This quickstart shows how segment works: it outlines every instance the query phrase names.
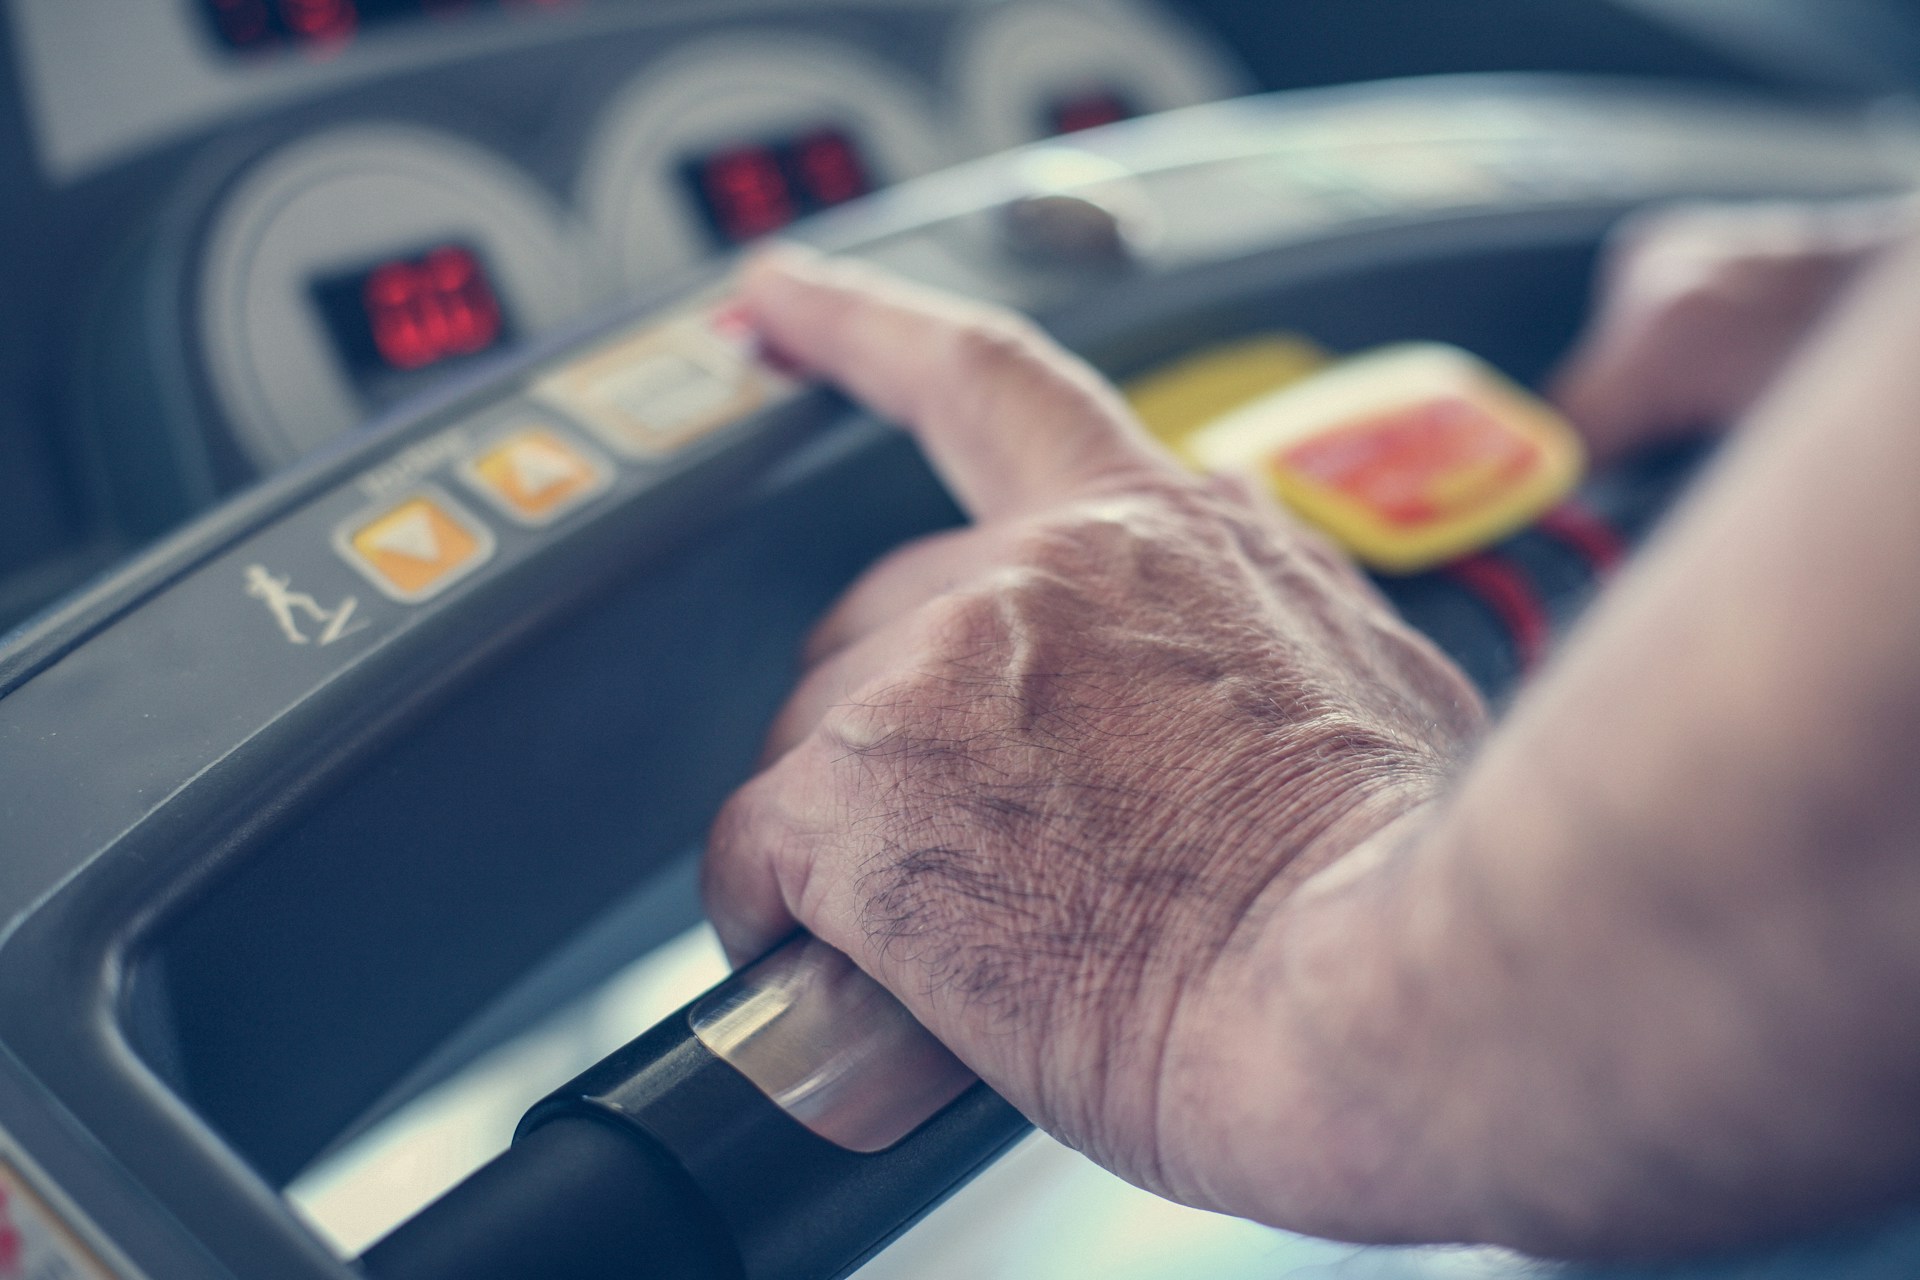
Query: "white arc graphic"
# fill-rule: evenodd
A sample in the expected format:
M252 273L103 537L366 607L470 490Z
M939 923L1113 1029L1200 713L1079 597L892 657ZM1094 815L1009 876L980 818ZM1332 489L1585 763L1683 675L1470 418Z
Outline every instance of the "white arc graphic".
M538 497L575 479L576 468L571 458L552 446L541 442L529 442L510 448L507 459L518 488L529 497Z
M442 549L430 515L425 510L417 510L389 523L368 542L376 550L428 563L438 562L442 557Z

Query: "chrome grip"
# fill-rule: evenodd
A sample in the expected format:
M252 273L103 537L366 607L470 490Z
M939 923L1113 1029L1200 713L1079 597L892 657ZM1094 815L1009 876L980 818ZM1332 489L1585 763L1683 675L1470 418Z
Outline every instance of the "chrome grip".
M803 933L737 973L694 1006L690 1019L694 1034L707 1049L743 1075L780 1108L818 1136L856 1153L875 1152L894 1145L962 1094L977 1078L894 997L839 951Z

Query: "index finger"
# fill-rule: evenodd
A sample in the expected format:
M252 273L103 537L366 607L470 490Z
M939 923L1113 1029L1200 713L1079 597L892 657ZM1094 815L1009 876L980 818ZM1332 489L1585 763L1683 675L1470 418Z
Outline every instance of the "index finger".
M977 521L1034 510L1077 495L1095 483L1131 473L1167 474L1176 466L1149 438L1112 387L1097 373L1014 314L915 285L863 264L829 260L789 248L761 254L742 275L742 299L766 339L781 353L834 382L882 416L899 423L914 435L958 501Z

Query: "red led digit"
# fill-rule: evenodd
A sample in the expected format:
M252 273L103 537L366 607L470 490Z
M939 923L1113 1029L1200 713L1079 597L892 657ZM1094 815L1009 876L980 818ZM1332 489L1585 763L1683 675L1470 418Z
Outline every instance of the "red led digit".
M775 232L804 216L872 193L876 185L852 133L829 124L796 135L734 145L686 160L681 167L682 176L720 243L736 244Z
M451 357L482 351L499 339L502 331L501 310L480 264L470 251L456 245L433 250L416 261L402 260L384 264L368 274L361 292L374 345L382 359L397 369L417 369Z
M1051 122L1054 134L1068 134L1119 122L1133 117L1136 113L1121 94L1109 90L1097 90L1059 101L1054 105Z
M583 7L589 0L172 0L196 5L207 17L218 40L231 49L249 51L273 47L294 48L321 59L339 54L360 34L362 27L397 26L435 20L453 20L494 8L518 15L541 15Z
M730 240L743 241L773 232L795 220L795 204L773 149L764 147L745 147L710 157L703 166L702 183L723 235Z
M358 12L354 0L279 0L281 20L290 32L303 40L326 43L342 43L352 36L358 24Z
M478 262L470 251L460 246L449 246L434 251L427 256L424 266L436 296L441 299L446 326L446 349L448 354L471 354L485 349L497 339L501 328L499 308Z
M0 1276L25 1275L22 1267L25 1251L25 1237L18 1227L7 1221L0 1220Z
M433 349L417 305L418 289L413 266L406 262L396 262L379 267L366 278L364 297L374 343L381 356L391 365L403 369L418 368L433 361Z
M836 130L824 130L797 140L793 145L794 166L806 193L817 207L833 206L867 194L872 188L860 157L847 135Z

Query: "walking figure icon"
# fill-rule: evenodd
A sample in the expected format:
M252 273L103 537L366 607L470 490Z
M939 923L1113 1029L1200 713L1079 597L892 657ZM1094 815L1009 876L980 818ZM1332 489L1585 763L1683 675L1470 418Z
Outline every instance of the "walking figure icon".
M247 595L263 601L289 643L301 645L314 643L324 647L369 625L365 619L355 619L358 597L348 596L332 609L325 608L309 593L292 590L290 575L272 575L263 565L251 564L245 570ZM302 628L296 614L303 615L317 631L311 638Z

